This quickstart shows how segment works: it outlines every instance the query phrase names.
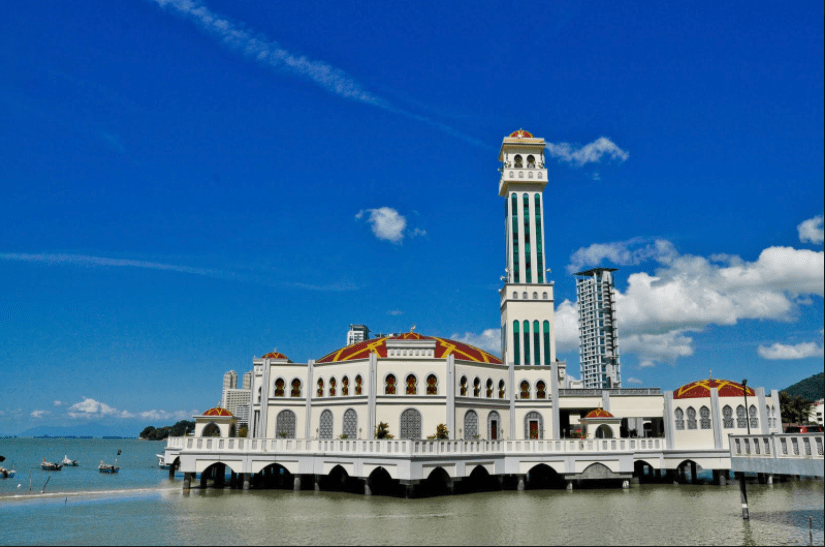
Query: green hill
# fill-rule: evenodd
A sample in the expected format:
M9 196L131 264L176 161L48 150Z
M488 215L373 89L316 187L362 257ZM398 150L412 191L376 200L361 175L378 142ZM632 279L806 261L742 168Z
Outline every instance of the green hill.
M803 398L814 401L823 398L825 391L825 372L821 372L803 380L783 390L785 392L792 397L799 395Z

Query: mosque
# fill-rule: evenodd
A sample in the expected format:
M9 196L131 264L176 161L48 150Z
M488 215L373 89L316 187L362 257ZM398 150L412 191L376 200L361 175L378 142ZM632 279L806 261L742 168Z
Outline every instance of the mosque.
M360 341L305 363L297 363L275 351L254 359L250 390L248 439L235 439L237 419L220 407L196 416L195 438L171 439L166 452L170 462L177 457L183 472L199 473L218 463L248 477L276 463L294 474L325 474L337 464L350 475L366 477L380 466L394 479L413 481L426 478L428 465L414 459L419 447L426 452L427 439L439 443L442 456L453 447L453 457L436 465L456 481L480 465L490 474L526 475L539 462L569 481L603 477L628 479L642 469L660 472L690 469L695 477L697 465L721 474L730 468L728 433L781 433L778 392L713 378L697 380L670 392L654 388L585 389L566 373L566 363L556 359L553 282L546 278L543 193L549 179L544 156L545 140L521 129L504 138L498 155L501 165L498 192L505 205L507 271L500 292L502 358L465 343L414 331ZM405 460L365 461L363 453L391 455L394 447ZM203 435L208 429L221 440Z

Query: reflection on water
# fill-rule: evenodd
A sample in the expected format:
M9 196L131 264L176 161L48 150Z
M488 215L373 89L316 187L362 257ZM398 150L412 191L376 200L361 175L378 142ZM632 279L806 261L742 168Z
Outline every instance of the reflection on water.
M750 521L741 521L738 486L645 485L629 489L505 491L409 500L388 497L329 492L206 490L181 491L179 481L170 485L164 472L158 472L151 457L160 444L119 442L134 453L134 470L123 469L127 486L114 493L82 492L81 474L62 483L73 494L0 498L0 544L326 544L624 544L665 545L678 544L715 545L808 544L808 517L814 517L814 542L823 544L823 482L814 479L767 485L749 484ZM90 472L95 481L88 489L102 490L111 483ZM118 441L104 441L111 445L95 445L90 452L111 450Z

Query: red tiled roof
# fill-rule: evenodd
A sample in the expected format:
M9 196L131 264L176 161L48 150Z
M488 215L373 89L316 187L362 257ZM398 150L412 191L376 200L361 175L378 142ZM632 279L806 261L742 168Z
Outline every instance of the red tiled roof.
M716 387L718 390L719 397L732 397L737 396L742 397L744 393L742 384L726 380L708 379L704 379L684 385L673 391L674 399L701 398L710 397L710 389ZM748 386L747 391L747 396L755 396L755 392Z
M285 359L290 362L292 362L285 355L279 352L271 352L262 356L263 359Z
M609 412L601 408L597 408L589 412L585 417L585 419L602 418L614 418L614 416Z
M509 138L534 138L534 136L529 132L525 130L521 129L519 130L514 132L510 134Z
M207 416L221 416L230 417L233 415L229 411L223 408L219 407L215 407L208 410L202 415Z
M459 360L487 363L503 364L499 358L480 349L465 343L443 338L426 336L411 332L400 335L366 340L337 350L316 361L318 363L325 363L340 362L368 358L370 353L375 352L380 357L387 357L387 351L386 344L387 340L436 340L436 345L433 358L442 359L452 354Z

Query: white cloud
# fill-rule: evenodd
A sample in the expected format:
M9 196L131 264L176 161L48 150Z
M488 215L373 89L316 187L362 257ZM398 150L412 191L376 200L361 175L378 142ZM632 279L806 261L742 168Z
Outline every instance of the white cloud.
M643 384L642 380L641 380L637 378L631 377L626 379L626 383L630 384L639 385Z
M657 240L650 242L640 238L635 238L627 241L606 243L596 243L584 248L579 249L571 255L571 263L567 268L570 274L590 266L596 266L606 260L616 265L637 265L652 259L661 262L667 262L678 254L672 243L666 240Z
M35 418L39 419L45 416L46 415L50 414L50 411L42 410L33 410L30 415Z
M50 264L68 264L86 266L125 267L133 267L162 270L216 277L225 277L219 272L211 270L144 261L125 259L116 259L84 255L69 254L25 253L0 253L0 260L32 262L38 262Z
M550 156L556 158L560 161L582 166L588 163L594 163L599 162L604 155L608 155L612 159L622 161L627 160L629 156L628 152L624 151L609 139L605 137L600 138L588 144L578 148L575 148L568 143L547 143L546 148Z
M479 348L496 355L500 355L501 349L501 331L497 328L486 329L480 334L466 332L461 337L457 333L453 334L450 338Z
M58 407L62 405L62 402L58 400L56 400L53 402L53 406Z
M382 208L361 210L354 217L359 220L368 215L367 221L371 226L373 234L379 239L391 242L395 244L401 244L406 234L407 221L405 217L392 208L388 207L380 207ZM426 235L425 230L416 229L409 233L410 236L422 235Z
M804 342L793 345L788 345L779 343L775 343L770 346L764 346L760 345L757 350L760 357L770 360L789 360L802 359L812 357L823 357L825 350L822 345L814 342Z
M641 368L660 362L674 363L679 357L693 355L693 340L688 333L701 331L707 325L732 325L747 319L792 321L800 306L813 304L812 295L823 296L825 281L825 256L824 252L786 247L771 247L763 250L756 261L748 262L735 255L713 255L709 258L690 255L679 255L672 243L662 239L651 243L638 240L593 245L576 251L571 258L571 271L598 264L605 260L620 265L635 265L651 259L659 264L654 273L635 273L628 276L626 291L616 291L617 321L621 330L620 345L623 354L632 353L639 355ZM576 315L573 304L564 310L565 302L559 308L567 313L566 317L557 316L557 334L561 352L564 343L571 347ZM760 355L791 354L787 348L772 350L773 346L760 350ZM799 348L800 353L813 351L808 346ZM560 325L567 330L560 334Z
M391 310L387 312L388 315L395 316L399 316L403 314L405 312L398 310Z
M83 397L83 401L71 405L67 410L68 415L72 418L94 418L107 416L120 417L130 417L128 412L121 413L116 409L106 404L87 397Z
M822 244L825 240L825 230L823 227L823 215L819 215L811 219L805 220L797 226L799 237L801 242L808 242L816 244Z
M157 421L164 420L176 420L191 419L192 416L198 414L198 410L184 411L185 410L170 412L163 410L152 409L152 410L140 412L134 416L147 420L153 420Z
M555 334L556 338L557 352L564 352L577 350L579 346L578 315L576 303L566 300L559 304L555 311Z

